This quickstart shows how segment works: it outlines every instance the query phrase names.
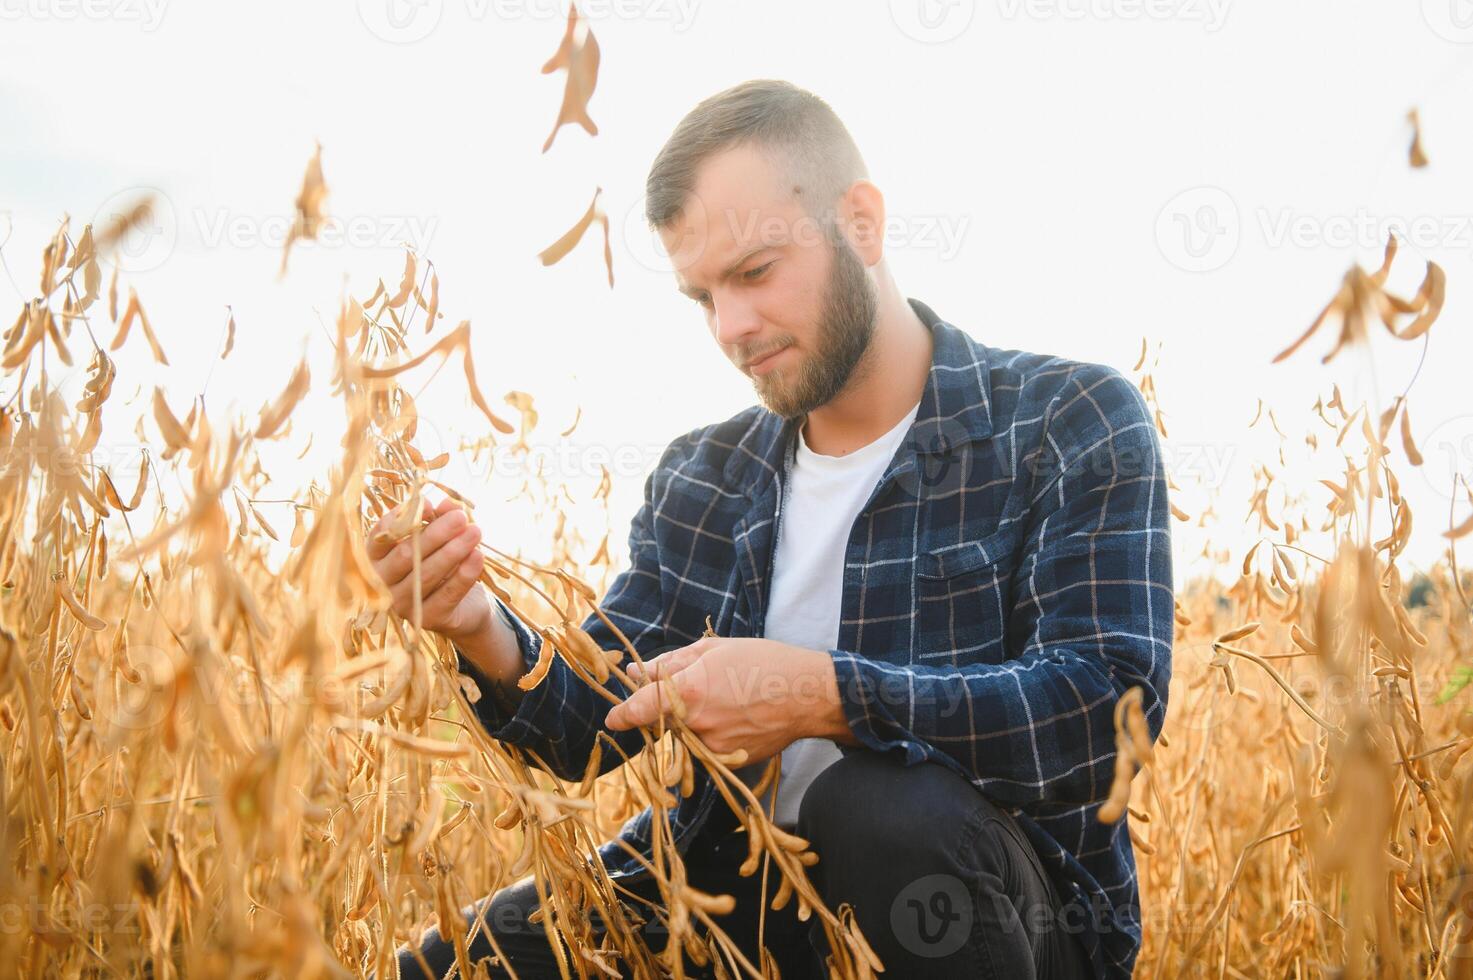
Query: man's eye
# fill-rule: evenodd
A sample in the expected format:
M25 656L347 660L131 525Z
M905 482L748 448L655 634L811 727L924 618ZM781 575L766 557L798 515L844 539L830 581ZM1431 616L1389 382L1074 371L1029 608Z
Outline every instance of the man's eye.
M702 293L691 298L699 305L704 308L709 307L711 300L709 294Z
M774 263L771 262L747 271L742 275L748 281L754 281L760 278Z

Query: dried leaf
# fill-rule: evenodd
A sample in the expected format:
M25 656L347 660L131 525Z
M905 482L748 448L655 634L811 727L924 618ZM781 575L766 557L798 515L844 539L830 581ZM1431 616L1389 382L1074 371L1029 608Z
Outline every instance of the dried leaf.
M227 332L225 344L220 356L221 361L226 359L233 349L236 332L236 323L232 310L230 313L227 325Z
M304 515L306 508L297 505L294 509L294 525L290 541L292 547L300 547L305 540L307 532Z
M300 360L286 387L272 404L263 410L254 436L258 439L270 439L275 435L310 387L310 372L305 359Z
M55 584L57 594L81 625L89 631L98 632L105 630L108 625L106 621L90 614L82 605L75 595L68 583L63 580L58 579Z
M274 529L254 505L251 505L249 509L252 516L256 522L267 535L274 540L280 540Z
M113 220L103 227L96 237L96 244L99 252L107 252L135 227L152 217L155 195L150 192L132 205L126 212L116 215ZM116 319L116 314L111 318Z
M560 432L560 436L565 438L571 435L578 425L581 420L581 405L576 407L575 417L568 427Z
M543 154L549 150L560 128L567 123L575 122L581 125L590 136L596 136L599 130L588 114L587 105L596 88L600 57L599 45L590 28L580 19L575 2L570 4L568 18L564 35L557 51L541 68L542 75L562 69L567 72L563 97L557 120L542 149Z
M1407 116L1412 128L1412 138L1409 148L1409 163L1412 168L1425 168L1429 162L1426 156L1422 144L1422 135L1418 110L1414 108L1409 111Z
M1217 637L1215 643L1229 643L1243 638L1255 632L1260 628L1261 624L1255 621L1246 624Z
M1441 313L1445 297L1446 277L1442 269L1434 262L1428 261L1425 277L1414 302L1421 311L1414 321L1400 331L1393 331L1400 340L1413 340L1423 335L1433 324Z
M1443 536L1450 539L1458 539L1468 534L1473 531L1473 514L1470 514L1464 521L1448 530L1443 532Z
M132 324L135 319L139 322L156 361L165 365L169 363L153 330L135 290L130 287L128 303L110 348L114 351L118 350L126 340Z
M1346 280L1332 299L1320 312L1307 330L1272 359L1272 363L1278 363L1286 359L1296 351L1333 315L1342 315L1348 309L1352 299L1351 285Z
M593 222L597 220L602 224L604 236L604 254L610 288L614 286L609 226L609 219L598 207L598 200L602 188L597 188L593 199L583 217L567 232L552 245L542 251L538 256L544 266L549 266L561 260L577 245Z
M1404 409L1401 417L1400 434L1404 451L1410 463L1415 466L1423 466L1424 460L1414 442L1409 419L1409 409Z
M0 364L5 370L10 370L26 362L36 346L42 342L47 332L47 323L50 313L38 303L28 303L22 313L21 318L11 329L9 342L4 360Z
M153 415L162 435L171 451L181 450L189 444L189 437L187 431L170 409L160 388L155 387L153 398Z
M406 250L404 267L399 288L395 295L386 302L386 306L391 309L399 309L406 303L414 289L416 274L416 262L413 253Z
M315 240L325 217L324 206L328 191L323 174L321 161L322 145L318 143L305 171L301 188L296 198L294 206L295 213L293 225L284 246L279 278L286 274L289 255L293 244L299 239Z
M438 275L431 269L430 296L428 303L425 307L426 313L426 320L425 333L431 332L437 319L440 315L438 311L439 303L439 290Z

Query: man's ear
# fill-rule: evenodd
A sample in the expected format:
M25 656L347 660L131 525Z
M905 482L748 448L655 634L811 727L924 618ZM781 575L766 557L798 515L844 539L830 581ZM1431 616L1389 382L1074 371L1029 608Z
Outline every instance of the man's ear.
M883 259L885 216L885 203L882 193L877 186L867 179L862 178L855 181L840 199L840 212L841 226L847 239L866 267L872 267Z

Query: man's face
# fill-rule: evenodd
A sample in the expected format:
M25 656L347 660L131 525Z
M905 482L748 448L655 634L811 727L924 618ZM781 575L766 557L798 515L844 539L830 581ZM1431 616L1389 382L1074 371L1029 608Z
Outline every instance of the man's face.
M674 266L679 289L702 307L710 330L726 356L751 379L760 401L770 410L787 418L803 415L836 397L851 378L873 335L877 309L876 290L856 252L832 231L833 224L810 217L775 165L759 149L745 146L726 151L702 164L695 190L677 219L659 233Z

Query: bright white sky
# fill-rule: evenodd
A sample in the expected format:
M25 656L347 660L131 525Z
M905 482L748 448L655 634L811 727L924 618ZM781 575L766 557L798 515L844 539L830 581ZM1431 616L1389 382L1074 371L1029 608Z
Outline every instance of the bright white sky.
M700 98L749 77L785 77L826 97L851 128L896 219L890 260L902 289L992 346L1032 349L1131 369L1143 334L1164 345L1158 376L1182 507L1195 514L1207 500L1190 470L1222 485L1216 541L1240 555L1251 460L1273 454L1272 433L1246 427L1261 394L1299 447L1309 405L1330 380L1371 396L1366 367L1349 356L1320 368L1329 333L1286 366L1268 362L1316 314L1353 260L1374 267L1388 223L1412 229L1394 282L1413 292L1424 256L1448 269L1448 302L1409 404L1432 480L1405 479L1419 516L1414 554L1424 562L1441 554L1452 465L1473 473L1473 403L1469 389L1473 209L1473 11L1464 0L1380 3L1308 0L585 0L604 59L592 110L600 136L565 127L548 154L539 152L560 104L563 77L538 74L563 33L563 0L382 0L224 4L192 0L0 0L0 235L19 293L0 277L7 324L33 288L38 251L64 212L79 226L148 186L166 195L160 234L126 264L173 365L155 369L138 337L124 353L120 396L161 383L182 413L208 376L211 413L254 412L280 389L304 348L317 368L315 394L275 464L283 494L301 482L289 465L314 417L325 427L305 465L325 472L343 417L326 399L326 334L345 282L363 297L378 276L397 283L406 239L423 248L439 268L446 321L471 318L483 384L494 401L511 388L535 394L549 442L582 405L577 454L559 466L595 476L600 458L615 463L614 538L619 547L649 466L672 437L752 403L751 387L710 341L697 306L680 295L639 219L645 170L674 125ZM330 211L350 240L301 246L278 282L279 243L314 140L323 143ZM548 270L534 258L583 213L597 185L614 223L616 289L607 289L596 240ZM444 372L422 409L441 422L447 447L483 428L453 370ZM448 480L492 507L522 484L516 472L455 464ZM1421 348L1378 341L1375 372L1383 405L1408 382ZM1177 524L1178 580L1206 571L1200 530ZM1420 106L1431 167L1408 170L1406 110ZM241 325L235 354L212 372L228 302ZM1330 457L1290 476L1303 487L1338 470ZM123 456L132 437L120 423L103 438ZM492 540L519 540L524 528L507 524Z

